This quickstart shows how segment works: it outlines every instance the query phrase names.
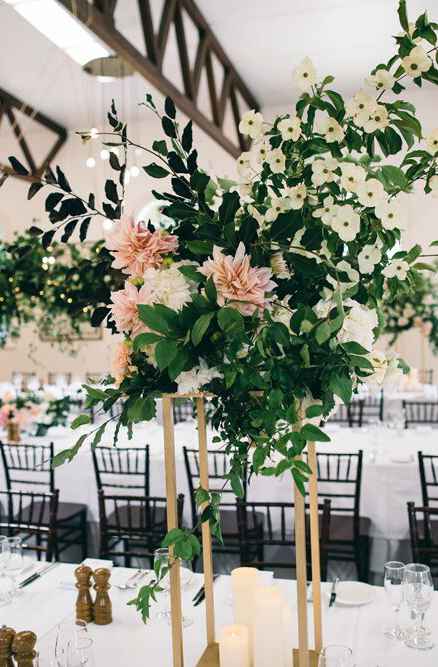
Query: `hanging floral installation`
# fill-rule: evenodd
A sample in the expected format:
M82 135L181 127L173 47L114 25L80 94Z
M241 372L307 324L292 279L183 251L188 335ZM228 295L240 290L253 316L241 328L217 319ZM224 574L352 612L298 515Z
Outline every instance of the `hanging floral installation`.
M74 351L73 338L81 336L85 324L89 324L95 309L108 302L111 293L120 283L119 272L111 270L112 257L101 241L87 245L66 243L69 239L64 237L65 243L54 243L44 248L34 226L28 232L16 236L11 243L0 241L0 348L8 339L18 337L24 324L34 323L39 334L47 336L63 348Z
M382 304L383 315L385 322L384 333L390 336L390 345L394 345L401 334L412 329L417 329L428 341L434 351L438 353L438 298L437 265L435 261L434 265L434 273L418 275L414 287L401 291L396 298L392 296L384 297Z
M212 395L212 424L230 459L229 482L237 495L241 495L247 465L251 474L278 476L288 472L302 493L310 469L300 457L308 441L330 441L322 426L339 400L347 404L364 381L385 379L380 356L377 370L373 365L375 341L382 329L381 302L385 292L395 299L406 286L414 286L431 266L423 262L420 245L397 252L403 209L399 195L411 192L414 183L420 183L426 193L438 193L437 132L424 133L411 102L399 98L408 84L437 84L436 48L438 24L430 22L425 13L410 25L403 0L398 10L403 33L396 38L397 53L372 71L365 84L347 103L332 87L333 76L320 77L308 57L296 68L293 79L302 92L293 111L268 123L258 111L248 111L241 120L240 129L254 144L237 159L238 182L223 181L207 174L199 164L190 124L180 126L172 99L166 98L162 115L149 94L143 105L160 119L165 136L143 151L154 160L142 168L149 176L166 181L166 188L152 192L157 200L166 202L163 212L172 222L166 230L155 227L150 221L136 222L123 214L127 151L140 147L130 139L127 126L118 116L114 102L108 116L112 131L99 134L106 147L118 146L120 158L111 152L110 163L116 178L105 181L105 200L100 207L93 192L85 197L75 194L66 175L59 167L31 186L30 196L51 188L45 204L53 227L41 234L46 249L58 234L69 235L78 227L85 238L89 221L103 216L117 222L105 243L123 283L95 313L95 322L109 320L124 337L115 354L113 375L102 388L88 387L87 406L108 413L117 401L119 412L80 437L73 447L57 455L56 464L70 460L89 437L96 447L110 422L115 420L114 443L120 430L155 417L155 399L164 393L206 391ZM181 528L169 532L162 545L173 545L175 555L188 560L200 552L196 530ZM203 508L199 521L209 521L214 535L220 539L218 495L199 488L198 499ZM163 573L159 569L156 579L133 601L146 619ZM391 359L387 366L392 378L404 365ZM13 157L10 165L24 176L27 170ZM74 428L89 423L88 415L76 418ZM399 167L393 163L401 152Z

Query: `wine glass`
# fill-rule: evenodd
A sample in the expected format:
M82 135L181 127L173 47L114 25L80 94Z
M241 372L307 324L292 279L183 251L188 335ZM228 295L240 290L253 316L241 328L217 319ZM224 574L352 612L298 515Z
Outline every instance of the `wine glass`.
M352 667L352 650L348 647L340 645L331 645L323 649L319 658L318 667Z
M8 560L10 556L8 538L4 536L0 536L0 607L9 604L12 600L14 589L14 582L5 572Z
M384 587L388 601L391 606L394 613L395 623L393 627L385 631L385 635L392 638L398 639L402 639L402 632L399 623L399 614L403 599L405 565L401 562L395 561L389 561L384 566Z
M54 651L56 664L60 667L79 667L86 664L91 666L92 660L92 651L93 641L88 631L88 626L86 622L80 619L73 621L67 621L60 624L57 629Z
M8 575L10 576L14 583L14 595L18 593L17 578L23 568L22 539L19 537L11 537L7 538L9 551L9 556L6 561L5 569Z
M159 583L162 588L165 595L165 601L164 608L156 614L158 619L165 619L170 625L171 621L170 594L170 570L172 566L172 562L168 548L160 548L154 551L154 568L155 572L164 569L166 573ZM183 590L189 586L192 579L192 575L188 567L183 567L189 564L185 561L180 561L181 565L180 571L181 587ZM193 624L193 619L183 615L182 620L183 627L187 627Z
M404 581L404 594L406 603L409 609L415 616L415 626L412 632L406 633L405 642L407 646L421 650L426 650L431 649L433 645L429 634L424 626L424 617L431 604L434 588L432 579L430 569L427 565L413 563L405 566Z

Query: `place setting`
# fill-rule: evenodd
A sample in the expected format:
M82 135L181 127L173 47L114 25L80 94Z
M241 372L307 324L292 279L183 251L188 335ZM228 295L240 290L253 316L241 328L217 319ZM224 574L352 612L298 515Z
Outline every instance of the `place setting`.
M110 667L114 665L184 667L436 667L438 648L433 621L438 606L438 450L438 238L433 224L438 198L438 15L429 1L394 0L376 8L354 0L328 8L322 0L298 7L296 3L252 1L144 0L136 4L113 0L5 0L0 5L0 50L7 65L0 77L0 667Z

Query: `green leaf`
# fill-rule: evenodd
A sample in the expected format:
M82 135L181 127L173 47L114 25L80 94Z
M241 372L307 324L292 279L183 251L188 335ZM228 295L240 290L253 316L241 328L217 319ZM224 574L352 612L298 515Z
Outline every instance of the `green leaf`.
M368 358L361 356L352 354L351 356L350 354L350 359L354 366L358 368L362 368L369 369L373 371L374 369L373 365L372 364Z
M229 477L231 486L234 493L238 498L242 498L244 494L244 490L242 482L238 474L233 472L232 474L231 472Z
M166 97L165 99L164 108L166 115L170 117L171 119L175 119L176 115L176 110L175 105L173 101L170 97Z
M47 197L45 203L45 210L48 212L52 211L61 201L63 199L64 195L63 193L55 192L51 192Z
M330 442L330 437L319 428L312 424L306 424L301 428L300 433L303 438L307 441L318 442Z
M91 423L91 416L87 414L81 414L76 417L72 422L70 426L71 429L76 429L82 425Z
M192 329L191 336L192 341L195 346L199 345L205 334L208 328L211 321L214 317L216 313L212 312L201 315L196 321Z
M133 346L134 351L136 352L140 350L145 346L158 342L162 340L162 336L154 333L146 332L148 333L141 333L134 339Z
M165 157L167 154L167 146L165 141L164 140L160 140L160 141L157 140L153 142L152 146L152 150L161 155Z
M128 408L127 413L129 420L134 423L138 423L144 421L148 421L154 417L155 413L155 403L153 398L149 397L137 397Z
M197 271L195 266L191 265L184 265L177 268L185 277L194 282L198 284L204 280L204 276Z
M400 168L390 165L386 165L381 168L381 173L384 179L384 184L387 183L391 187L397 187L403 190L407 188L409 184L409 182L404 173Z
M155 350L155 355L158 367L161 371L168 367L170 363L174 360L179 350L178 343L173 340L169 340L163 339L157 343Z
M196 491L195 494L196 505L199 507L205 503L209 502L210 498L210 496L209 492L200 486Z
M171 138L176 138L177 134L176 133L175 123L168 117L164 116L162 119L162 126L165 133L165 134Z
M155 163L151 163L151 164L143 167L143 170L150 176L154 178L163 178L167 177L170 173L168 170Z
M348 376L344 375L332 375L330 379L329 386L331 391L335 394L340 397L344 404L348 404L351 400L352 392L352 380Z
M343 345L340 346L349 354L361 355L368 354L370 350L367 350L362 346L356 342L352 341L341 344Z
M189 241L187 243L188 248L193 254L198 255L211 255L213 248L213 241L204 240L206 241L200 240L195 240Z
M421 245L417 244L411 248L404 258L405 261L410 264L414 262L414 261L421 255L422 251Z
M409 34L409 22L407 14L406 0L400 0L399 3L398 10L398 14L401 26L405 32Z
M31 200L44 186L44 184L37 182L33 182L30 186L28 191L27 198L29 200Z
M323 414L323 406L322 404L318 404L316 405L312 405L307 408L306 413L306 417L309 418L314 418Z
M240 312L233 308L229 307L224 307L219 310L218 315L218 322L221 329L228 335L233 334L240 333L244 331L244 321L243 317Z
M12 168L16 174L23 176L28 176L30 172L24 166L18 159L13 156L9 156L8 160L9 160L10 163Z
M207 282L205 288L205 292L208 299L212 304L216 304L217 302L217 292L216 287L214 281L212 277L210 277Z
M332 333L332 330L329 322L325 321L318 325L315 331L315 338L317 342L321 345L329 339Z
M436 272L437 270L435 266L422 262L418 262L412 266L414 268L421 271L427 270L426 271Z
M108 199L114 203L117 204L119 203L119 198L116 184L113 180L109 179L107 179L105 185L105 194L107 198Z
M183 148L186 152L187 153L191 151L193 141L192 130L192 121L190 120L185 127L182 134L181 143Z
M170 315L166 313L165 306L160 307L157 305L154 306L141 304L138 305L139 317L149 328L160 333L167 335L171 332L171 326L174 316L177 316L177 313L167 308L167 311L170 311Z
M186 348L180 347L176 356L169 365L168 372L170 379L174 380L182 371L186 370L190 363L192 363L190 355Z
M162 542L162 547L168 547L174 544L178 541L184 538L184 531L179 528L174 528L169 531L166 535Z

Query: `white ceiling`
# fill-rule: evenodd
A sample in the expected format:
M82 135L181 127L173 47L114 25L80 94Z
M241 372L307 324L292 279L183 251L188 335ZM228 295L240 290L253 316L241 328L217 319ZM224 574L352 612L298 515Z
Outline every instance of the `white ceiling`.
M321 75L330 73L336 76L338 89L345 94L353 93L359 87L370 68L393 53L392 35L399 31L396 9L398 0L268 0L196 0L233 62L263 107L285 105L295 97L291 76L292 68L307 54L313 59ZM101 84L82 72L80 67L23 19L9 6L0 0L0 85L69 128L100 125L111 97L120 100L119 106L129 109L130 118L140 113L135 104L151 86L136 76L122 84ZM119 0L116 19L119 29L143 49L136 0ZM415 16L426 8L438 18L437 0L408 0L410 15ZM178 81L180 76L175 48L170 43L165 65L166 74ZM189 49L193 57L196 47L195 32L188 29ZM163 0L152 0L153 8L158 19Z

